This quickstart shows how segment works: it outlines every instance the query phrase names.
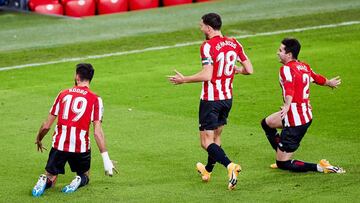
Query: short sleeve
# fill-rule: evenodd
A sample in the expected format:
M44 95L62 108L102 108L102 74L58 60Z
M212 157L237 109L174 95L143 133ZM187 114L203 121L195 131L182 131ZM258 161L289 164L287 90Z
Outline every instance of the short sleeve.
M241 62L243 62L247 60L248 60L248 59L247 55L246 55L242 45L235 39L234 39L237 45L237 52L238 58L237 60Z
M57 116L59 112L60 100L61 91L57 96L49 112L51 114L55 116Z
M208 65L213 64L213 60L211 56L210 51L211 45L206 42L204 42L200 48L200 53L202 65Z
M91 121L102 121L104 110L103 102L101 98L99 97L98 96L93 106L91 116Z
M294 94L294 79L292 74L291 71L290 67L285 65L280 68L280 77L282 81L284 89L284 95L287 96L293 96Z

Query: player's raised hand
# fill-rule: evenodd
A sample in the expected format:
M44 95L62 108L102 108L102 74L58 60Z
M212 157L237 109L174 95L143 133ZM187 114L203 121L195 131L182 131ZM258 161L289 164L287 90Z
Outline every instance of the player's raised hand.
M43 143L39 140L36 140L35 144L37 145L37 151L40 151L42 154L43 150L48 150L41 144Z
M172 76L168 76L169 81L173 84L176 85L184 83L184 78L183 74L182 74L176 70L173 71L176 73L176 74Z
M341 81L340 76L337 76L331 79L326 81L326 85L332 88L337 88L341 83Z

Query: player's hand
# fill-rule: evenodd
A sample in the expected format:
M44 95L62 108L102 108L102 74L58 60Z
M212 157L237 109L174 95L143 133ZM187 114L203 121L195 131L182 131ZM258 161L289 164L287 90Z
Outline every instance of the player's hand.
M35 144L37 145L37 151L40 151L42 154L43 150L48 150L41 144L43 143L39 140L36 140Z
M176 85L181 84L185 82L184 79L186 77L182 76L184 75L182 74L176 70L173 71L176 73L176 74L172 76L168 76L169 81L173 84Z
M113 172L118 173L118 171L115 167L115 165L116 161L114 161L110 160L108 153L109 152L104 152L102 153L101 153L103 160L104 165L105 175L112 177L113 176Z
M281 108L280 112L281 118L282 119L284 119L287 114L288 110L289 112L290 106L291 105L284 104Z
M234 73L237 74L242 73L242 67L237 67L239 66L234 65Z
M341 80L339 76L333 78L329 80L328 80L326 85L332 88L336 88L341 84Z
M113 172L115 172L117 174L119 173L118 170L117 170L115 165L117 162L113 160L109 160L111 161L111 165L110 162L105 169L105 175L108 176L112 177L113 176Z

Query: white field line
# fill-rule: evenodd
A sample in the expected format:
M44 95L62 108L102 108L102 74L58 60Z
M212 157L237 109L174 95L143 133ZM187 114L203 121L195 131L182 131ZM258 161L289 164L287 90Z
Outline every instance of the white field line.
M151 51L168 49L193 45L200 44L203 42L201 41L196 41L190 42L166 46L151 47L143 49L119 52L97 55L93 55L81 57L73 58L65 58L60 60L44 62L27 64L12 66L4 67L0 67L0 71L4 71L8 70L39 66L55 64L67 62L78 61L89 59L96 59L109 57L140 53ZM360 24L360 21L350 21L334 24L323 25L317 26L313 26L300 28L283 30L268 32L236 36L234 37L239 39L255 37L260 36L265 36L281 34L287 33L307 31L310 30L322 29L327 28L331 28L343 26L347 26L356 24Z

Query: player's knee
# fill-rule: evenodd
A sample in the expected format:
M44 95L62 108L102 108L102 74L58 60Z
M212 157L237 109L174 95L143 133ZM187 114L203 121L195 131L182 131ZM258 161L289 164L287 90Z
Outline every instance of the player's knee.
M276 128L274 127L278 125L275 119L268 119L264 118L263 121L264 119L264 124L266 124L268 128Z
M275 127L271 127L274 126L275 126L275 122L273 122L270 120L271 121L267 120L266 119L265 117L264 119L262 119L260 123L261 125L261 126L267 135L268 134L275 134L277 132Z
M211 143L213 143L213 141L208 139L204 136L201 138L201 147L206 150Z
M201 143L201 147L205 150L207 150L208 146L212 143L210 143L206 140L203 140Z

